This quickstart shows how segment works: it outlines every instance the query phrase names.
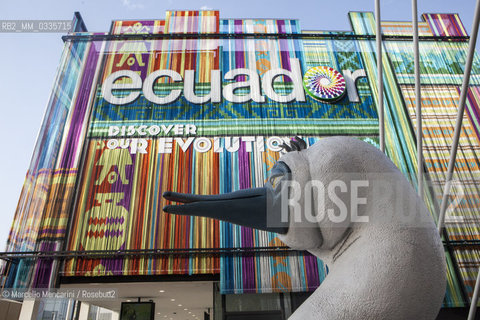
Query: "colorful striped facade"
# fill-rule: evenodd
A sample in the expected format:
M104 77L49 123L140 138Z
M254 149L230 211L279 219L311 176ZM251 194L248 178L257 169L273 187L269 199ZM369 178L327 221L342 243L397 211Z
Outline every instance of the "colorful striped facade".
M18 205L7 246L9 252L100 252L108 250L113 254L100 258L71 256L61 261L49 259L16 259L3 265L7 287L53 287L60 277L183 275L219 275L221 293L303 292L315 290L329 271L327 266L307 253L283 250L284 246L274 234L204 218L169 215L162 211L165 201L160 195L165 191L204 194L219 194L263 185L273 165L281 154L278 144L296 135L303 136L309 145L328 135L351 135L378 146L377 77L375 46L375 21L372 13L349 13L352 32L302 32L298 20L250 19L221 19L218 11L168 11L165 20L114 21L108 34L77 31L66 40L59 71ZM426 203L436 218L445 178L467 48L466 32L458 16L453 14L425 14L420 24L424 155L427 188ZM480 261L479 183L480 179L480 59L475 58L463 127L444 239L448 265L448 286L444 305L450 307L463 306L471 293ZM411 23L384 22L383 28L386 140L386 153L416 187L415 101ZM247 70L235 78L236 82L254 83L256 78L244 74L258 74L258 86L269 96L261 82L270 70L283 70L292 73L298 60L302 74L315 66L328 66L346 75L364 70L342 99L333 103L325 103L306 95L304 101L280 102L271 99L234 102L222 97L231 81L215 82L215 70L220 70L222 79L229 70ZM148 89L160 98L181 91L178 99L166 104L152 102L146 92L124 78L116 82L118 100L139 94L132 102L116 104L105 98L105 85L111 74L132 70L144 84L149 75L159 70L171 70L183 78L193 77L196 103L182 91L182 83L163 74ZM287 96L296 90L291 76L284 74L274 79L271 94ZM252 95L244 85L232 90L238 95ZM142 250L157 250L163 254L142 255ZM281 253L259 252L266 248L280 249ZM237 249L251 250L251 254L235 254ZM115 253L138 252L136 256Z

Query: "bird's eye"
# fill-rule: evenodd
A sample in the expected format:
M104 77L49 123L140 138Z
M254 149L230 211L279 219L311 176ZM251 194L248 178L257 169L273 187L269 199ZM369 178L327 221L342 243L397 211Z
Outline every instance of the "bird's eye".
M275 176L271 176L270 178L270 182L273 188L277 188L276 187L281 181L284 176L282 175L279 175Z
M284 162L280 161L273 166L268 182L269 181L271 185L274 189L280 184L282 180L289 180L289 178L291 174L291 172L289 168Z

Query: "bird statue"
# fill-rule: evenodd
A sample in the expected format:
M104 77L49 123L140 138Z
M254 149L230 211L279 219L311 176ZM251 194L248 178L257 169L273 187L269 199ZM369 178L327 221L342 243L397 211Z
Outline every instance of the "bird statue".
M167 213L209 217L245 226L278 233L281 240L292 249L305 250L324 261L329 266L329 274L317 289L291 316L290 320L353 320L390 320L435 319L441 307L446 288L446 266L443 246L429 211L405 177L383 153L369 143L350 137L333 137L323 138L308 148L304 140L297 137L283 147L287 152L276 162L264 187L237 191L227 194L206 196L164 192L164 199L184 204L165 206L163 210Z

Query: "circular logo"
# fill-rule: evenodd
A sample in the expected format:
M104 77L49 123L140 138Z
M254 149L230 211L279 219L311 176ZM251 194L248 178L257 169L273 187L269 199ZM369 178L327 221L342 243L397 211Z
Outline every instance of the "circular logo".
M345 80L342 74L333 68L325 66L319 66L309 69L305 74L303 80L303 84L306 91L311 97L324 102L333 102L342 98L345 93L346 85Z

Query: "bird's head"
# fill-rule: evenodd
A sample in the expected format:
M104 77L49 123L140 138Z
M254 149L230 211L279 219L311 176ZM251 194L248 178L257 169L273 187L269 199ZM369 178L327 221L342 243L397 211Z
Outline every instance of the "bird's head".
M342 238L351 224L348 218L343 221L328 219L318 219L326 208L337 208L329 197L325 197L326 190L318 191L318 183L330 182L334 178L341 176L346 169L353 169L354 165L346 163L338 151L331 150L332 145L342 148L342 140L323 139L308 148L306 142L296 136L288 145L282 145L286 151L275 164L271 170L269 178L263 188L257 188L241 190L226 194L216 195L196 195L171 192L165 192L163 195L166 200L182 203L184 205L166 205L163 210L168 213L175 214L209 217L249 227L278 233L282 241L292 248L305 249L330 249ZM348 193L338 195L340 201L348 203L350 198ZM366 144L354 138L345 138L349 141L354 140Z

